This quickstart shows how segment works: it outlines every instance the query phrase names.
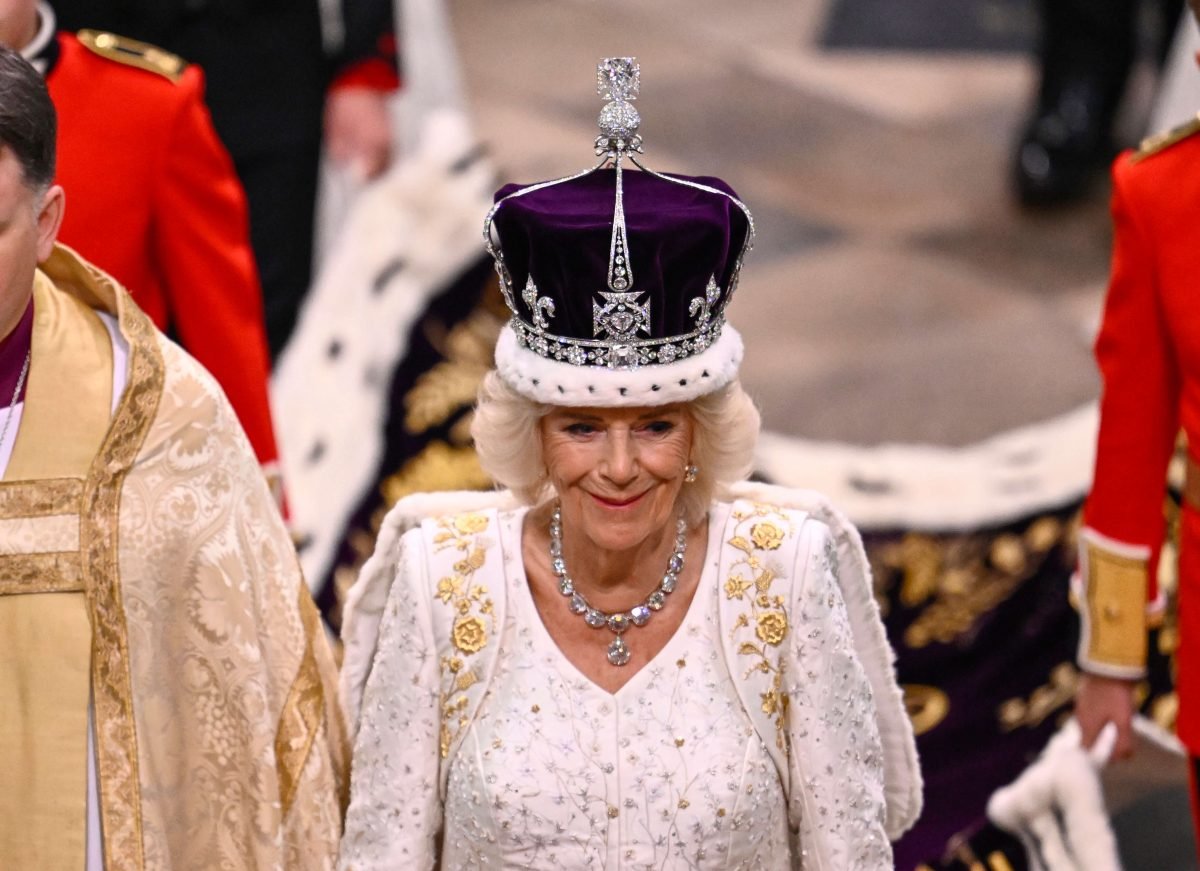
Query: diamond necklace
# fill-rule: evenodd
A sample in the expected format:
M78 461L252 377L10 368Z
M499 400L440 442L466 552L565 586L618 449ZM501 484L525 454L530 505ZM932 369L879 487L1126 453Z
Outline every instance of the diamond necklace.
M11 400L5 415L3 426L0 429L0 446L3 445L12 419L14 407L19 397L27 376L31 360L31 355L32 349L30 348L25 359Z
M674 549L667 563L667 569L656 589L641 603L627 610L607 613L592 607L583 595L575 589L574 582L568 573L563 554L561 504L557 504L554 509L550 522L550 543L549 548L552 569L557 579L560 593L569 599L568 606L571 612L582 617L586 624L596 629L607 628L616 635L607 652L608 661L615 666L623 666L630 661L631 653L622 636L631 626L643 627L653 614L664 607L666 596L674 590L683 567L687 538L687 525L682 516L677 523Z

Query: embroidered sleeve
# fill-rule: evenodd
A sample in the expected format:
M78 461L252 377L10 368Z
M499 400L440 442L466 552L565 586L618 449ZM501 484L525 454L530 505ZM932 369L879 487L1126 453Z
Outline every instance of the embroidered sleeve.
M339 865L342 871L367 871L371 869L433 869L435 861L437 837L441 827L438 764L440 719L438 665L432 625L424 550L419 528L403 536L395 577L383 619L376 658L364 692L360 726L352 757L351 795Z
M798 548L785 684L790 755L789 815L804 854L819 853L815 867L860 870L893 868L891 848L885 832L886 813L882 748L875 716L871 687L857 653L839 581L837 550L827 525L811 518L804 523Z

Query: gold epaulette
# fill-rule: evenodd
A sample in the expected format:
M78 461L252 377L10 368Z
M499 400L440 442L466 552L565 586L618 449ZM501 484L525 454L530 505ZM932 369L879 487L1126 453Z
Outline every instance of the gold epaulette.
M1149 136L1142 140L1138 150L1131 158L1131 162L1138 162L1162 151L1195 134L1200 131L1200 113L1191 120L1169 130Z
M107 59L158 74L177 84L180 79L188 63L178 56L155 46L110 33L92 30L83 30L78 32L77 37L86 48Z

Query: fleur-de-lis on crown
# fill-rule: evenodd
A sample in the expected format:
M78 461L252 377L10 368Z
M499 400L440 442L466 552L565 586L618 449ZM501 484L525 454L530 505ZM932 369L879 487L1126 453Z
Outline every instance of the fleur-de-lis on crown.
M539 330L545 331L550 326L547 317L553 317L555 313L555 305L552 299L545 297L538 298L538 289L530 274L522 293L522 298L530 309L534 325Z
M712 311L720 296L720 290L714 275L711 276L705 289L705 296L692 298L689 305L689 315L696 318L696 329L703 332L711 328Z

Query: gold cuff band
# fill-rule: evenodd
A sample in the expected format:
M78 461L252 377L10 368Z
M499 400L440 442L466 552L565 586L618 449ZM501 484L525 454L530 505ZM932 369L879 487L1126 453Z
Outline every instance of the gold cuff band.
M1148 646L1146 613L1148 582L1148 560L1117 554L1086 540L1085 639L1081 664L1125 670L1141 669L1145 667Z

